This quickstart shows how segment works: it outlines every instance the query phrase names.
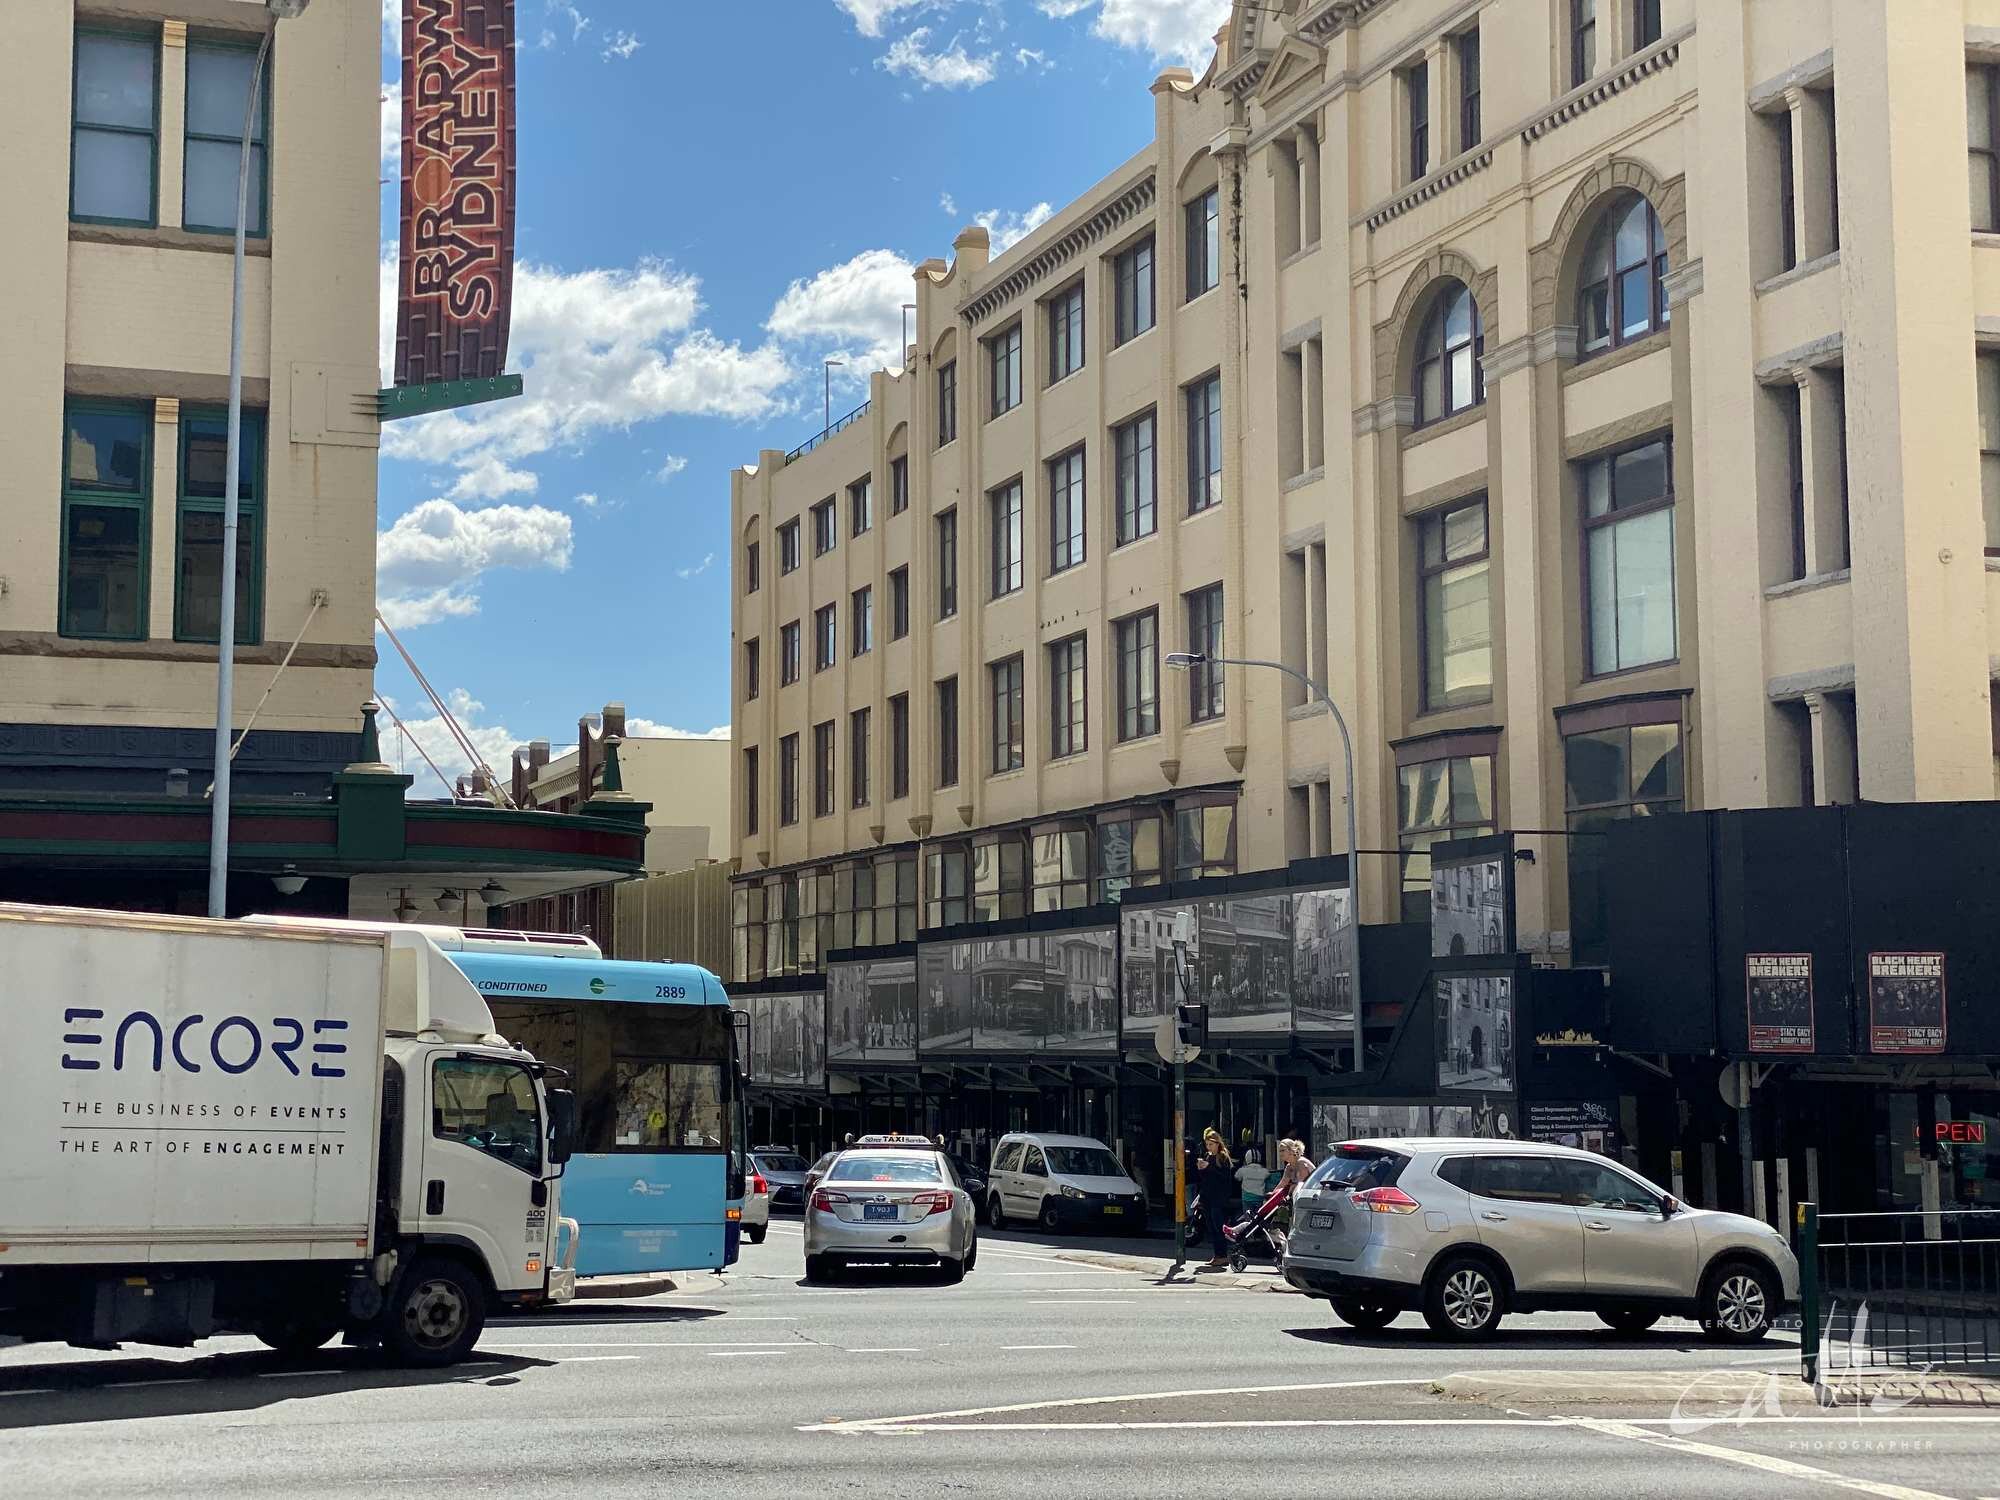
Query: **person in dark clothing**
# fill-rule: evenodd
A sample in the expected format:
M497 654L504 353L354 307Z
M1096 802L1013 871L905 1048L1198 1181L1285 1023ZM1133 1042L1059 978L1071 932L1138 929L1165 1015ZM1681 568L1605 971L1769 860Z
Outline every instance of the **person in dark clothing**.
M1228 1264L1227 1242L1224 1231L1230 1207L1238 1195L1234 1163L1221 1135L1212 1126L1203 1133L1204 1154L1195 1171L1195 1187L1200 1196L1213 1254L1206 1267L1214 1270Z

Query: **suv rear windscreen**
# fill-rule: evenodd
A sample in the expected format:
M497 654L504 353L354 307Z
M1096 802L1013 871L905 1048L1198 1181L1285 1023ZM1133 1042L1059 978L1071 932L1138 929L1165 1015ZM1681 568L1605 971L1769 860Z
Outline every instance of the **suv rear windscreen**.
M1408 1162L1407 1156L1374 1145L1350 1144L1336 1147L1307 1180L1307 1186L1330 1190L1345 1188L1356 1190L1393 1185Z

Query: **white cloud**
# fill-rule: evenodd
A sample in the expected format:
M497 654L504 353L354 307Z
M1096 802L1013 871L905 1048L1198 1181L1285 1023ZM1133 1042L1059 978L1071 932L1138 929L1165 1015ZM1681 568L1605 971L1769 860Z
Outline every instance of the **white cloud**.
M592 510L598 509L601 503L600 496L595 492L581 492L574 496L574 504L583 509Z
M402 90L400 80L384 84L381 96L380 159L388 177L394 178L401 170Z
M988 229L992 256L996 257L1045 223L1052 215L1052 206L1044 200L1022 213L1007 213L997 209L990 209L974 215L974 223Z
M932 88L975 88L992 81L996 74L996 58L994 54L975 55L967 53L961 41L955 37L943 51L929 51L930 28L919 27L892 43L887 53L876 60L876 65L895 75L918 79L926 91Z
M455 483L446 492L446 498L456 501L463 500L498 499L510 494L533 494L539 489L539 476L527 471L513 468L497 458L487 456L461 471Z
M882 35L882 22L902 12L928 8L934 0L834 0L838 7L851 17L861 35L875 37Z
M622 30L614 33L603 49L603 58L607 61L614 59L629 60L644 44L634 33Z
M1182 63L1197 71L1205 68L1213 53L1214 35L1228 17L1231 0L1036 0L1045 14L1058 18L1079 14L1095 2L1099 6L1091 29L1099 38L1148 54L1157 61Z
M384 429L383 452L386 457L471 468L487 461L517 462L557 447L580 448L600 434L669 415L709 415L743 419L764 418L786 409L784 389L795 373L776 344L747 349L693 325L701 307L698 278L653 260L633 268L566 271L533 262L521 262L515 276L509 364L524 375L526 394L520 398L402 421ZM384 257L381 350L385 373L394 361L395 263Z
M949 191L940 193L939 205L942 211L949 216L955 216L958 212L958 207L954 197Z
M703 731L684 730L642 718L628 718L626 722L627 737L648 738L674 738L704 740L729 740L732 728L726 724Z
M1056 65L1042 50L1023 47L1015 51L1015 62L1024 69L1034 69L1044 72L1053 70Z
M404 755L403 737L393 720L383 726L382 744L385 757L419 778L416 790L419 796L439 795L435 780L416 748L420 746L446 777L457 777L473 769L442 716L412 717L401 702L384 697L402 718L412 744ZM446 693L446 705L471 744L503 783L510 773L512 750L526 741L501 724L483 724L478 720L485 706L460 687Z
M568 516L546 507L505 505L467 511L445 498L434 498L413 508L378 535L378 607L392 626L419 625L478 612L478 597L474 589L482 574L494 567L546 567L565 572L572 558L572 521Z
M575 5L564 0L548 0L547 11L560 18L567 18L572 28L571 42L579 41L592 24L590 18L584 15Z
M684 580L690 579L707 571L715 562L717 554L712 551L705 555L700 564L682 568L676 570L678 576Z
M686 458L676 455L669 455L653 475L656 482L665 484L687 468L688 462Z
M913 298L913 265L888 249L871 249L805 280L794 280L774 306L764 327L778 339L837 341L843 347L831 353L844 356L853 344L866 346L848 360L848 377L863 376L871 369L902 367L903 304Z

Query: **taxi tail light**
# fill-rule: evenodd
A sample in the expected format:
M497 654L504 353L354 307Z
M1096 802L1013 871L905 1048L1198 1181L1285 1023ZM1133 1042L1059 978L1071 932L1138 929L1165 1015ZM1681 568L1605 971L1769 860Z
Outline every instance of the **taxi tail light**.
M1392 1186L1385 1186L1367 1189L1352 1194L1350 1201L1369 1212L1378 1213L1407 1214L1416 1212L1421 1206L1418 1202L1400 1189Z
M815 1192L812 1201L812 1206L815 1211L832 1212L835 1204L844 1204L851 1201L845 1193L831 1192L823 1189Z
M924 1209L926 1218L931 1214L949 1211L952 1206L953 1198L949 1192L919 1192L912 1200L914 1206Z

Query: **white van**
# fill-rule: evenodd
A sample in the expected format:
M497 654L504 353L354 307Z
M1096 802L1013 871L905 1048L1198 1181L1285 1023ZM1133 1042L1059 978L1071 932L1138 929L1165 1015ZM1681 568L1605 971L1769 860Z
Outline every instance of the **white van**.
M1009 1134L995 1146L988 1174L984 1211L988 1224L997 1230L1013 1223L1033 1222L1050 1231L1081 1225L1143 1234L1147 1220L1144 1194L1103 1142L1088 1137L1054 1134Z

